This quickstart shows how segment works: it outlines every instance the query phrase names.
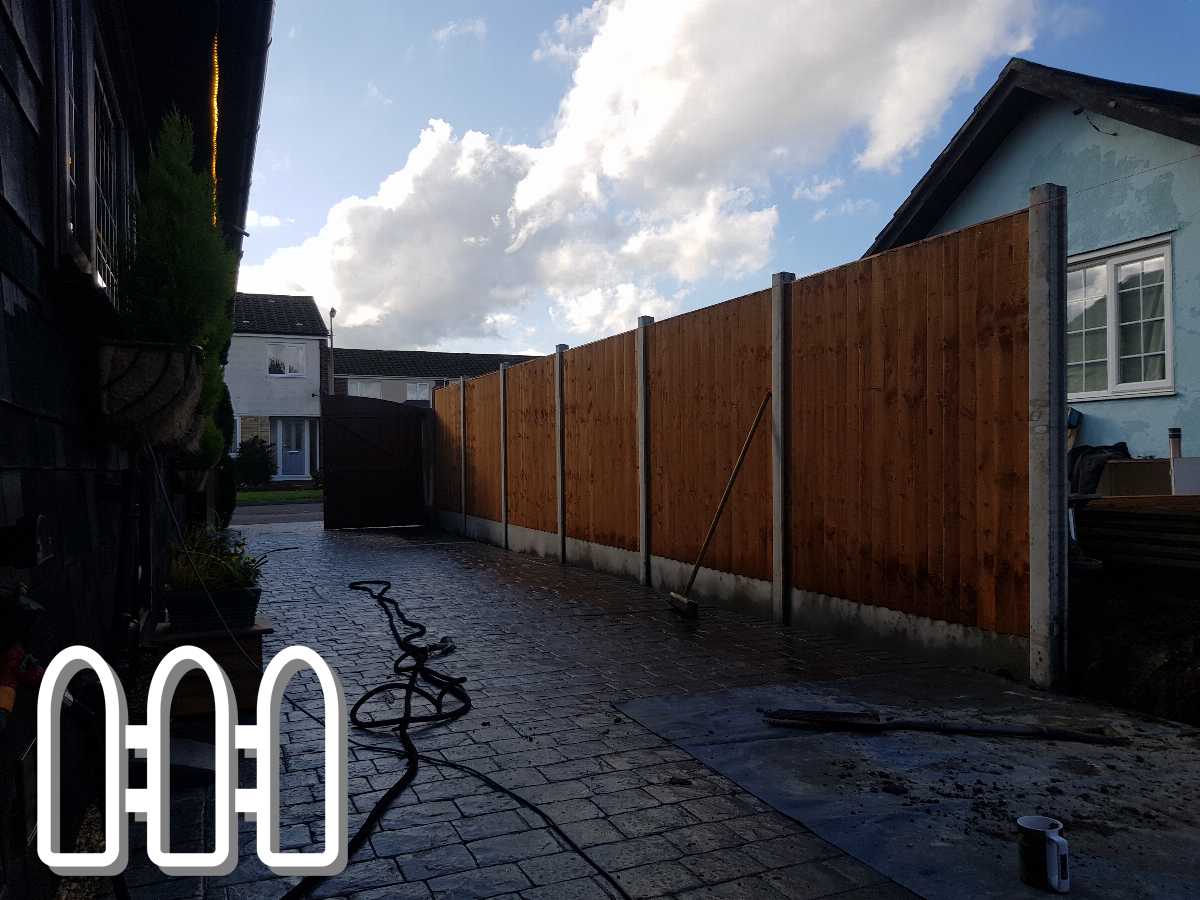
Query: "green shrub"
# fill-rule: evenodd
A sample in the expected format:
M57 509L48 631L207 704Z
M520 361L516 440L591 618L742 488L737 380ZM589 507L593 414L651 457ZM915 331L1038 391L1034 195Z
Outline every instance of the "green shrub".
M191 530L182 541L172 547L166 580L168 589L174 591L197 591L206 589L212 592L254 587L260 580L266 555L255 557L246 552L244 542L232 538L229 532L217 532L198 527Z
M236 467L238 486L257 486L269 483L276 473L276 462L273 450L274 446L256 436L241 442L239 446Z
M236 279L236 260L212 219L211 182L207 173L193 168L193 134L190 122L175 110L164 117L149 168L139 181L138 234L136 252L122 286L122 312L130 328L140 339L180 344L200 344L218 362L232 329L229 305Z
M203 384L198 412L209 415L221 400L223 387L222 361L227 352L233 328L230 309L236 283L237 261L213 219L210 175L193 167L193 134L190 122L175 110L165 115L148 169L139 180L136 251L126 264L121 280L121 310L126 333L135 339L201 347L203 351Z
M233 444L235 435L235 420L230 393L227 385L222 384L223 389L214 414L214 419L222 435L224 443L224 452L227 456L235 449Z

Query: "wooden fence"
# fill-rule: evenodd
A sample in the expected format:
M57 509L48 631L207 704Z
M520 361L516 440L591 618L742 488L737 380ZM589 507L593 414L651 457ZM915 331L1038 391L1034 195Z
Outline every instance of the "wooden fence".
M773 386L773 360L780 358L772 404L783 404L773 440L771 416L762 420L704 562L709 594L734 587L781 618L835 602L870 618L869 610L892 611L906 617L888 627L910 630L913 622L945 622L967 647L981 634L1026 641L1031 633L1031 594L1045 598L1044 572L1031 586L1031 547L1059 524L1031 495L1047 483L1031 462L1031 409L1040 417L1055 404L1035 398L1047 369L1061 364L1061 323L1039 311L1038 341L1050 341L1049 356L1031 356L1031 291L1048 255L1066 252L1053 241L1037 248L1039 265L1031 265L1032 211L1017 213L689 313L542 359L466 383L465 425L456 384L435 391L438 437L437 508L488 523L486 536L509 543L509 525L545 535L538 552L559 553L573 540L580 558L677 588L698 550L757 408ZM1059 296L1054 266L1039 296ZM507 457L507 518L502 490L502 445ZM563 477L561 526L558 476L560 451ZM466 465L458 455L465 426ZM776 463L773 446L788 448ZM561 407L555 383L561 366ZM772 516L786 527L776 536ZM772 498L784 496L783 513Z
M771 322L770 291L763 291L656 323L649 332L651 550L654 555L687 562L694 561L752 420L771 383ZM761 579L771 578L771 516L770 429L761 423L705 559L706 567Z
M556 529L556 483L554 357L544 357L507 370L508 510L510 523L531 530L550 532Z
M800 589L1005 634L1024 635L1028 630L1028 220L1023 212L796 281L791 288L791 544L793 585Z
M564 356L563 377L563 400L565 456L565 524L568 537L633 551L638 547L636 392L634 332L627 332L567 352ZM523 448L517 443L513 450L519 454Z

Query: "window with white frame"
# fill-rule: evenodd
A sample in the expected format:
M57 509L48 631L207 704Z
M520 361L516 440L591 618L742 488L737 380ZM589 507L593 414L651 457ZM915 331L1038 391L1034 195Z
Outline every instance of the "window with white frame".
M268 357L267 370L269 375L278 376L300 376L304 374L305 368L304 364L305 356L303 344L292 344L274 343L268 345Z
M406 400L411 401L424 401L428 402L430 399L430 383L406 383Z
M352 396L365 397L377 399L382 399L382 385L380 381L350 380L348 383L348 394Z
M1067 393L1071 400L1099 399L1168 391L1172 389L1171 256L1168 242L1143 242L1103 252L1078 256L1069 262L1067 292Z

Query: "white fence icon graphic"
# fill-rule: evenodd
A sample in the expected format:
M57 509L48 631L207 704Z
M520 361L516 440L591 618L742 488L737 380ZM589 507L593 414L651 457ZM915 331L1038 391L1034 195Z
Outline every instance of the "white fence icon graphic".
M39 857L54 872L65 875L111 875L123 871L128 861L128 813L144 818L147 825L147 853L152 863L170 875L227 874L238 865L237 814L257 820L257 852L260 860L279 875L332 875L344 870L347 860L347 744L345 699L340 679L313 649L294 645L276 655L264 672L257 696L255 725L237 725L233 691L227 675L208 653L195 646L181 646L168 653L154 673L149 689L146 725L129 725L125 694L112 668L93 649L76 645L62 650L46 668L37 705L37 848ZM324 849L313 852L279 852L279 711L286 685L294 673L306 668L316 673L323 695L325 758ZM169 850L169 727L171 702L181 678L196 668L206 676L213 691L216 726L214 750L215 802L215 849L203 852L173 852ZM94 671L103 689L106 772L104 791L104 851L85 853L61 851L60 790L60 726L62 701L71 677L87 667ZM237 787L237 750L256 757L256 787ZM127 749L146 758L147 787L129 789Z

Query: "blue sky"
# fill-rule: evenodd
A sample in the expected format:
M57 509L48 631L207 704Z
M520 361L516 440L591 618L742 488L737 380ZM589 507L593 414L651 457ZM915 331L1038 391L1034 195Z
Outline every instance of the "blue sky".
M687 4L617 0L611 3L399 3L392 0L278 0L240 280L243 289L314 294L323 309L337 305L338 345L542 353L632 327L638 314L669 315L765 287L773 271L811 272L858 257L1014 52L1043 63L1111 78L1200 92L1193 38L1200 32L1200 2L1155 3L1153 15L1134 4L1033 3L1028 0L831 4L752 0Z

